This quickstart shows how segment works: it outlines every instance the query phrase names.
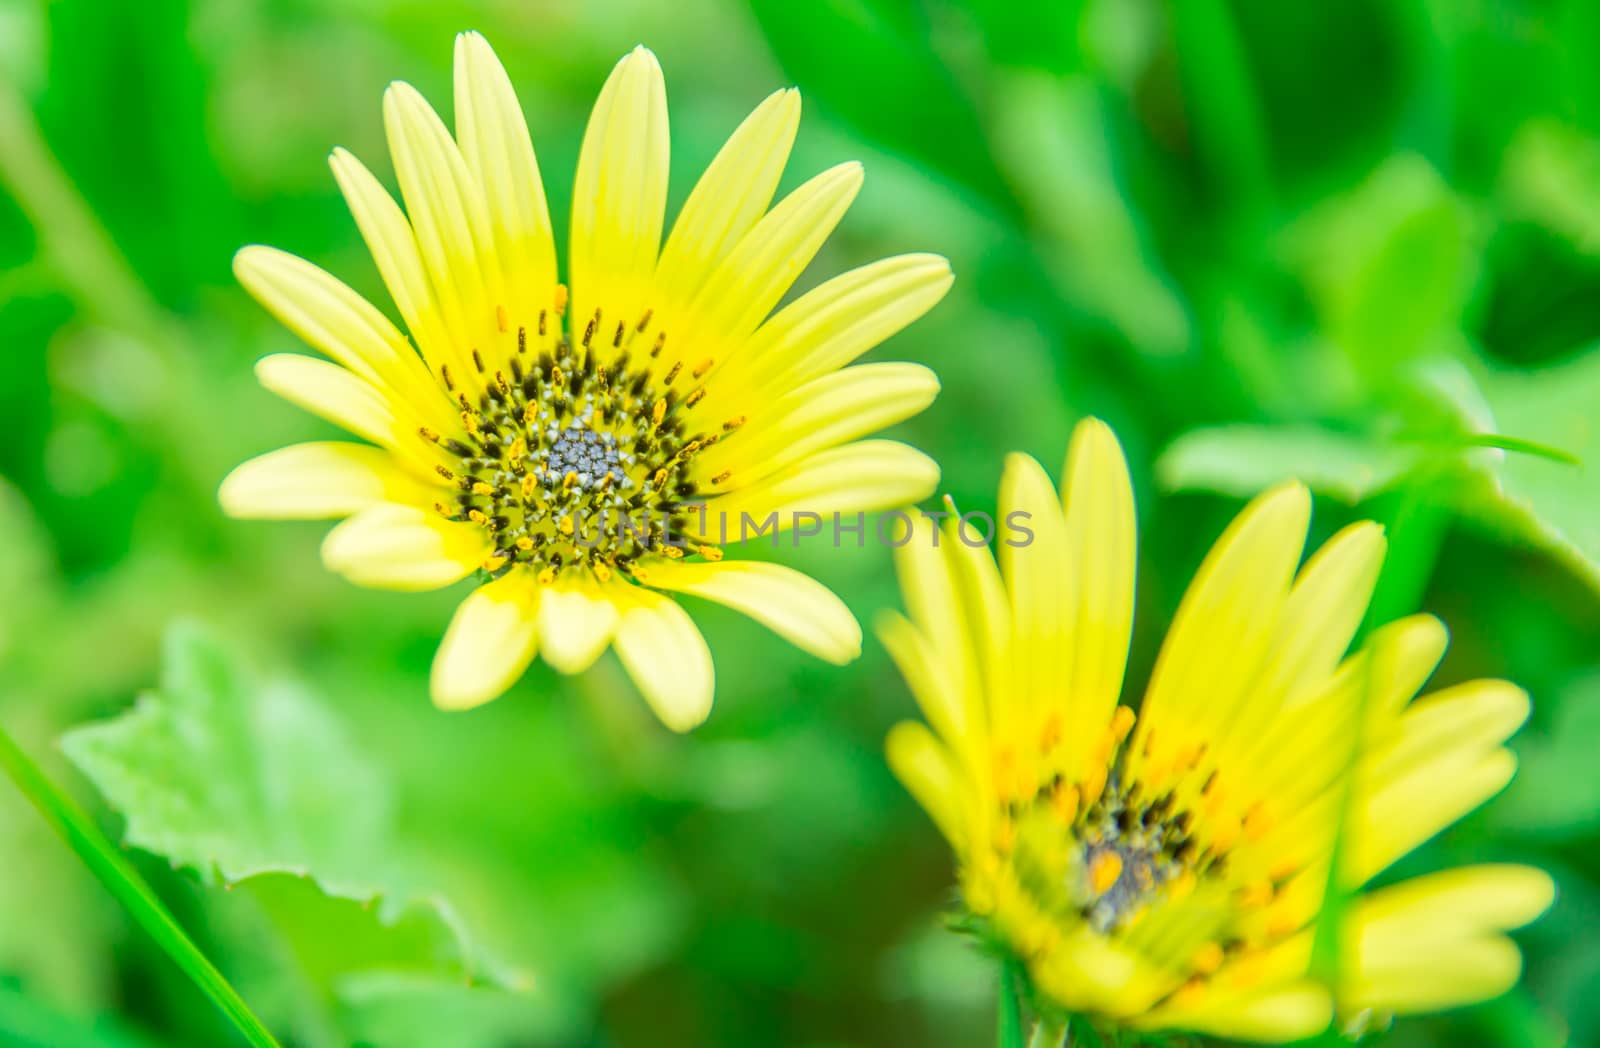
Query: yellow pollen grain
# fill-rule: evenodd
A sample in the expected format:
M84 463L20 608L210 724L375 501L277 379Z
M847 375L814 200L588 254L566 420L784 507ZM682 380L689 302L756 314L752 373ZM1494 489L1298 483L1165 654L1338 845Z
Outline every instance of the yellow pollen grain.
M706 391L703 387L696 390L685 400L685 408L692 408L698 404L706 395Z
M1122 873L1123 861L1120 855L1114 851L1105 851L1096 855L1089 866L1089 878L1091 890L1097 895L1102 895L1115 885Z
M723 551L718 547L709 545L701 545L697 547L697 552L703 557L709 561L721 561L724 555Z
M503 556L492 556L483 562L482 569L488 572L494 572L505 566L507 562L507 558Z
M527 456L527 445L524 437L518 436L512 443L507 452L508 458L512 461L519 461Z
M675 560L680 559L685 555L684 551L681 547L674 545L667 545L661 552L669 559Z
M447 480L453 481L455 477L454 473L446 467L442 465L435 465L435 471L442 477Z
M426 440L436 443L440 440L439 434L428 427L424 426L419 428L420 435Z
M1077 787L1069 784L1063 784L1056 789L1051 798L1053 810L1064 824L1071 824L1075 818L1079 808Z
M549 585L554 582L556 575L556 569L552 566L548 566L539 572L538 577L538 581L542 584Z
M534 547L534 541L529 537L525 535L518 538L516 542L517 547L524 552L531 551Z
M596 562L593 568L596 578L602 583L609 581L612 576L611 568L603 562Z
M1133 710L1126 706L1119 705L1114 712L1111 723L1111 732L1118 744L1125 741L1135 722L1136 716Z
M471 489L473 493L482 496L491 496L495 494L495 488L491 485L482 481L477 481L472 484Z
M521 491L523 499L528 500L533 500L537 485L535 478L531 473L523 477L521 481Z
M468 511L468 517L474 523L481 525L487 524L488 518L482 511L474 508Z
M666 410L666 401L663 399L659 399L653 404L651 415L653 428L659 427L664 417Z
M565 314L569 299L569 292L566 284L558 284L555 289L553 304L554 311L558 317Z
M746 416L742 415L733 418L723 423L722 429L727 432L732 432L743 426L747 420Z
M727 470L713 477L710 482L714 485L720 485L728 481L732 475L732 470Z
M708 357L691 372L692 377L697 379L703 376L713 366L714 360Z
M561 518L559 526L561 533L565 536L570 537L574 532L574 526L572 518L569 514Z

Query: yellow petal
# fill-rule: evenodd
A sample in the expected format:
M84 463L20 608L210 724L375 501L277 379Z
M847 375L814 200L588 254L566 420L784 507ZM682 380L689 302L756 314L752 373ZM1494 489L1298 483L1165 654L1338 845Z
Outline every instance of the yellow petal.
M965 813L969 806L964 779L948 752L921 723L903 722L892 728L885 743L889 767L931 817L959 857L967 854L972 835Z
M1513 941L1501 935L1489 935L1452 942L1447 950L1380 954L1359 950L1354 971L1345 978L1340 991L1341 1005L1352 1011L1371 1009L1402 1014L1435 1011L1496 997L1513 987L1521 974L1521 955Z
M888 616L881 631L885 644L902 667L914 660L922 664L906 674L909 683L915 673L925 674L939 682L934 698L944 707L933 724L957 752L971 761L985 748L987 737L981 681L974 644L978 638L971 628L958 585L957 568L951 554L960 540L935 527L933 519L917 513L916 519L906 541L895 550L897 574L914 631Z
M408 84L396 81L384 94L384 122L397 176L413 230L438 303L448 325L463 336L467 360L475 349L483 360L500 357L510 343L509 335L498 331L496 307L504 305L504 293L486 205L481 190L469 172L457 146L430 105Z
M1503 789L1515 773L1516 759L1510 752L1499 748L1481 756L1455 755L1414 767L1404 775L1381 785L1367 797L1353 820L1347 839L1345 876L1353 883L1362 883Z
M796 513L815 513L832 526L832 513L845 515L844 524L854 525L853 514L913 503L929 496L938 484L938 467L924 454L904 444L883 439L856 442L817 453L773 475L717 498L719 485L711 484L702 490L708 497L708 538L715 535L719 522L726 522L729 534L737 534L744 513L758 523L774 513L781 531L794 526Z
M999 701L993 713L997 733L1018 731L1021 724L1034 725L1033 713L1044 710L1063 715L1068 701L1068 679L1063 670L1069 642L1067 608L1076 579L1071 578L1065 520L1061 502L1047 474L1036 460L1022 453L1007 456L1000 486L999 515L1006 525L1031 532L1031 538L999 546L999 562L1010 598L1014 695L994 697Z
M255 369L258 379L265 388L304 409L373 442L392 448L397 447L399 426L392 403L382 392L351 372L335 364L315 358L293 354L272 354L258 361Z
M854 366L825 376L797 388L697 459L697 470L710 477L730 469L746 483L782 469L814 453L874 433L921 411L932 403L940 388L938 378L930 369L911 363L887 362Z
M408 329L425 358L437 372L447 368L454 381L475 390L476 375L466 351L468 332L447 322L434 295L411 224L390 195L360 161L343 149L335 149L329 160L331 168L384 281Z
M1533 867L1506 864L1483 864L1452 869L1414 878L1364 895L1350 916L1353 930L1379 954L1411 944L1438 943L1484 931L1506 931L1528 924L1546 911L1555 900L1555 883L1545 871Z
M475 31L457 36L454 68L457 136L465 163L481 188L505 286L505 301L500 304L513 312L512 326L536 327L538 311L553 302L557 278L555 250L545 193L527 125L509 78L487 41Z
M707 281L695 300L689 304L680 337L667 343L669 357L677 346L679 360L701 352L700 346L742 342L763 321L818 252L859 192L863 177L861 164L849 161L811 178L778 204L751 229Z
M782 89L772 94L741 123L697 183L675 221L660 258L658 281L664 300L687 305L718 266L764 214L774 194L791 149L800 119L800 95L796 89Z
M629 593L628 604L617 623L615 646L619 657L655 713L668 728L682 733L702 723L711 709L714 686L714 673L710 654L703 637L686 612L676 602L646 589L636 588Z
M932 645L927 637L908 620L894 612L887 611L880 614L876 623L876 631L930 725L953 751L970 759L975 749L971 731L973 724L967 713L969 706L966 695L944 670L946 655Z
M709 387L705 412L713 418L742 412L754 397L771 398L841 368L923 315L945 295L954 280L949 264L943 257L929 254L910 254L877 261L832 278L784 307L753 334L737 368L720 373Z
M659 64L649 49L638 47L615 66L598 97L583 140L574 183L570 259L573 326L581 332L598 308L617 321L634 322L650 304L647 300L661 242L670 158L666 93Z
M687 593L723 604L752 617L798 647L838 666L849 662L861 654L861 629L854 616L840 599L818 581L783 565L752 561L689 562L660 559L646 565L649 587Z
M573 674L587 670L611 642L618 619L618 610L609 589L604 590L591 579L582 578L570 581L564 576L554 584L543 588L540 599L538 628L542 641L544 659L559 672Z
M1132 747L1135 765L1140 763L1145 740L1154 731L1163 748L1212 741L1220 732L1268 655L1303 547L1310 514L1310 495L1301 484L1290 482L1256 497L1239 515L1213 547L1186 592L1155 665Z
M434 512L390 503L381 503L367 507L332 529L324 541L321 552L326 566L357 584L377 588L403 590L425 590L445 587L469 575L493 552L487 533L475 526L447 521Z
M441 409L447 405L405 337L372 305L346 285L318 267L291 254L263 246L247 246L234 255L234 272L240 283L278 319L308 343L359 376L378 386L390 388L418 410Z
M1136 562L1136 522L1132 488L1122 451L1112 431L1099 420L1088 419L1075 429L1064 470L1066 599L1062 609L1066 632L1062 671L1070 699L1064 732L1068 745L1076 747L1076 770L1081 774L1089 758L1088 746L1102 734L1120 695L1132 625Z
M399 470L390 454L376 447L341 442L318 442L288 446L251 459L232 470L219 487L219 501L225 513L236 518L295 519L322 519L346 516L379 501L414 502L424 497L424 487Z
M1504 680L1476 680L1439 691L1412 704L1369 759L1368 780L1378 786L1404 776L1422 765L1456 753L1479 754L1504 742L1525 722L1532 708L1527 692Z
M1327 1028L1332 1017L1332 1002L1326 989L1307 983L1297 983L1285 987L1269 988L1252 993L1202 1002L1192 1009L1165 1006L1146 1017L1139 1025L1148 1028L1176 1027L1227 1039L1280 1044L1309 1037Z
M497 580L479 588L459 606L431 666L430 688L433 700L442 710L462 710L481 705L501 695L522 676L538 649L537 627L538 587L524 569L516 569Z

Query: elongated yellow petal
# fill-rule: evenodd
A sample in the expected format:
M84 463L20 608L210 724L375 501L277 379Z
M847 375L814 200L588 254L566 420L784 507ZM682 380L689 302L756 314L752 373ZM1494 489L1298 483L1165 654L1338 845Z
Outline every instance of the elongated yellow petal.
M709 386L705 412L714 418L739 413L752 397L773 398L846 365L923 315L945 295L954 280L949 263L943 257L929 254L911 254L881 260L834 277L783 308L756 331L735 367L719 373Z
M701 346L740 345L763 321L810 262L841 219L859 191L863 177L861 165L847 162L816 176L792 192L750 230L708 280L696 298L685 310L684 331L668 345L668 356L687 362L705 352ZM713 365L737 366L737 361L726 360L729 349Z
M258 361L255 369L258 379L265 388L304 409L373 442L392 448L398 446L399 426L392 403L379 390L349 371L335 364L315 358L293 354L272 354Z
M232 470L220 485L219 500L224 511L233 517L276 519L323 519L347 516L377 502L424 503L430 494L425 487L398 468L390 454L378 448L343 442L316 442L288 446L251 459Z
M902 722L891 729L886 742L887 757L891 769L926 811L959 856L968 855L973 837L973 829L966 816L970 786L945 748L920 722Z
M785 88L772 94L741 123L694 187L674 223L660 258L658 286L664 302L687 306L720 264L766 211L779 182L797 132L801 108L799 91Z
M1164 1007L1139 1022L1139 1026L1153 1029L1173 1027L1235 1040L1280 1044L1309 1037L1327 1028L1333 1013L1331 997L1324 988L1305 982L1228 998L1209 1000L1194 1008Z
M704 453L699 468L711 476L729 470L751 480L776 472L817 452L878 431L918 413L931 404L940 389L937 377L930 369L911 363L886 362L854 366L819 378L791 392L774 405L770 412L756 416L731 436Z
M440 410L446 403L409 343L377 309L339 280L303 259L267 246L251 246L241 249L234 258L234 271L241 284L284 324L311 345L362 378L405 399L413 410Z
M731 535L737 533L743 513L758 522L773 514L781 531L793 527L796 513L814 513L831 524L831 513L848 514L913 503L930 495L938 483L938 468L926 455L906 445L886 440L860 441L824 451L742 488L731 482L725 486L738 489L708 502L709 529L714 533L719 521L726 521ZM714 495L722 485L710 483L706 493Z
M684 732L702 723L710 711L714 687L714 672L710 653L700 632L678 604L647 589L635 588L629 593L628 604L617 623L615 644L618 655L651 707L666 726L675 731Z
M1493 935L1452 941L1448 950L1411 951L1381 953L1358 948L1355 971L1341 986L1341 1003L1351 1010L1372 1009L1396 1013L1435 1011L1498 996L1513 987L1521 973L1521 956L1515 944L1505 936Z
M553 304L557 279L555 249L547 201L528 128L509 78L487 41L479 33L469 32L457 36L454 69L457 137L465 164L481 188L504 285L504 301L495 304L511 312L508 325L537 329L538 311Z
M497 331L497 307L504 306L504 291L486 205L480 188L469 172L457 146L431 106L408 84L396 81L384 94L384 122L397 176L422 259L441 310L450 327L466 339L462 348L477 373L479 360L500 359L510 343L509 332Z
M1268 655L1303 547L1310 514L1309 492L1297 482L1271 489L1244 509L1211 550L1183 598L1156 663L1132 746L1136 765L1143 757L1148 736L1157 734L1156 745L1164 752L1211 741L1223 712L1233 710L1254 680L1256 671Z
M1365 882L1390 864L1503 789L1515 773L1516 759L1508 750L1494 750L1481 756L1453 754L1417 767L1375 789L1356 814L1348 836L1346 875L1353 883Z
M649 587L687 593L731 607L762 623L796 646L838 666L859 657L862 637L859 624L844 603L821 583L784 565L752 561L689 562L660 558L643 565Z
M1090 745L1102 736L1120 695L1132 625L1136 563L1136 524L1132 488L1119 443L1106 424L1091 418L1079 424L1073 436L1063 474L1065 525L1063 532L1067 598L1061 607L1065 638L1062 672L1068 698L1064 736L1073 753L1068 776L1079 777L1087 771Z
M441 588L463 579L480 565L492 551L486 532L476 527L447 521L433 512L389 503L380 503L361 510L331 530L321 546L325 566L359 585L395 590L425 590Z
M469 344L467 331L443 316L425 270L414 231L398 205L366 167L344 149L335 149L329 160L331 168L384 281L418 347L437 374L446 368L456 382L469 383L477 380L464 348Z
M965 759L975 760L987 741L979 668L966 608L961 598L954 563L943 543L951 539L931 518L919 515L905 541L894 551L897 571L914 631L890 615L880 633L908 680L923 674L938 682L939 712L929 716L951 748ZM923 665L911 666L913 659Z
M570 260L573 323L579 332L599 308L615 321L633 323L650 304L650 281L655 271L663 226L670 154L666 95L661 70L653 53L640 46L619 62L601 90L584 137L574 183Z
M479 588L460 605L445 635L433 663L430 680L431 697L441 709L464 710L486 703L504 693L525 671L538 649L537 617L539 586L525 569L516 569L499 579Z
M1066 660L1069 641L1067 607L1076 603L1076 584L1069 565L1065 518L1059 497L1041 465L1028 455L1008 455L1001 480L999 510L1003 519L1021 523L1033 533L1026 545L1001 544L999 562L1011 600L1013 674L1014 696L1000 698L1008 705L994 710L998 730L1034 732L1036 723L1048 716L1064 716L1068 702Z

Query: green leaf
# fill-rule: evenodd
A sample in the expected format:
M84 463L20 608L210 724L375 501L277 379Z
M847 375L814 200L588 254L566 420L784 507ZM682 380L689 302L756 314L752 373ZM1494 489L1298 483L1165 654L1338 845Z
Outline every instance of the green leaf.
M1467 286L1469 256L1465 213L1451 191L1422 157L1400 154L1387 162L1355 190L1321 207L1290 234L1288 247L1303 273L1325 330L1369 375L1385 376L1433 348L1436 339L1458 326Z
M269 872L313 876L330 895L371 900L393 888L372 874L388 847L392 792L381 770L346 737L339 722L300 689L286 684L256 686L225 651L193 625L179 624L167 635L162 686L115 720L71 730L62 739L63 750L127 819L126 842L196 871L206 883L234 882Z
M1600 739L1600 677L1590 677L1567 689L1556 706L1554 722L1544 733L1529 728L1512 743L1518 754L1518 773L1502 797L1488 810L1488 816L1502 832L1557 837L1580 837L1600 827L1600 776L1593 775L1595 739Z
M1245 499L1284 479L1298 478L1316 492L1354 505L1393 485L1418 462L1418 450L1307 424L1303 425L1235 425L1193 430L1180 436L1163 452L1155 468L1160 485L1171 491L1204 490Z
M992 161L980 115L945 61L932 50L932 27L919 21L907 5L871 0L817 0L799 5L788 0L754 0L750 9L779 62L807 94L865 138L946 175L1003 213L1013 212L1016 206Z
M1118 174L1111 143L1115 140L1106 101L1097 84L1085 77L1058 77L1041 74L1015 74L1001 81L994 123L995 150L1045 241L1050 270L1074 304L1098 318L1149 354L1170 355L1182 351L1190 341L1190 318L1168 275L1164 272Z
M244 1039L257 1048L276 1048L277 1042L240 996L180 927L134 869L97 828L87 815L49 780L4 730L0 730L0 766L22 793L132 917L231 1021Z
M1482 461L1480 485L1464 497L1464 505L1473 518L1501 537L1531 543L1554 554L1590 584L1600 590L1600 429L1595 408L1600 402L1600 353L1590 352L1569 363L1533 371L1483 370L1478 381L1497 430L1577 458L1577 466L1542 455L1504 454Z
M1589 255L1600 254L1600 143L1581 131L1548 119L1529 123L1519 134L1507 151L1502 177L1508 211L1536 222L1568 239L1575 246Z

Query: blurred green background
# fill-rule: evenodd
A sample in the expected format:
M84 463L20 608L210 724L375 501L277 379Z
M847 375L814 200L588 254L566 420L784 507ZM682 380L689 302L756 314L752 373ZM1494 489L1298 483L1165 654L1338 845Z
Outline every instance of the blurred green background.
M962 508L991 508L1003 453L1024 449L1057 470L1071 424L1086 412L1108 418L1126 443L1140 498L1142 564L1133 674L1139 684L1190 573L1243 496L1293 473L1317 489L1319 537L1358 515L1385 520L1393 542L1375 617L1432 609L1453 627L1439 682L1504 674L1535 695L1518 779L1504 795L1401 865L1398 876L1480 858L1539 862L1561 883L1556 910L1525 934L1525 982L1498 1002L1394 1026L1392 1045L1600 1045L1600 353L1600 4L1583 0L1057 0L720 0L446 3L411 0L150 0L142 4L0 0L0 720L121 839L168 904L274 1029L292 1044L950 1046L992 1043L994 968L940 925L953 883L946 846L884 768L881 738L914 707L876 642L844 672L807 658L734 614L699 605L720 676L711 722L686 739L659 728L611 657L576 681L537 667L507 698L471 715L438 714L426 699L427 666L459 591L418 597L361 591L320 569L320 525L225 521L213 494L227 468L260 451L332 431L257 388L251 362L294 343L230 279L231 253L258 240L306 255L389 307L324 163L338 143L388 175L378 101L388 79L409 79L448 113L452 34L473 27L488 34L522 93L561 236L578 144L591 100L613 62L637 41L657 50L672 99L673 206L745 111L778 85L799 84L807 107L786 187L844 158L867 163L863 196L803 283L888 253L930 249L950 256L959 280L944 304L876 355L927 362L943 376L942 398L898 433L937 457ZM228 1028L7 786L0 783L0 1043L51 1046L233 1044ZM898 602L887 551L811 544L782 556L833 584L863 619ZM62 733L118 717L73 739L120 811L62 753Z

